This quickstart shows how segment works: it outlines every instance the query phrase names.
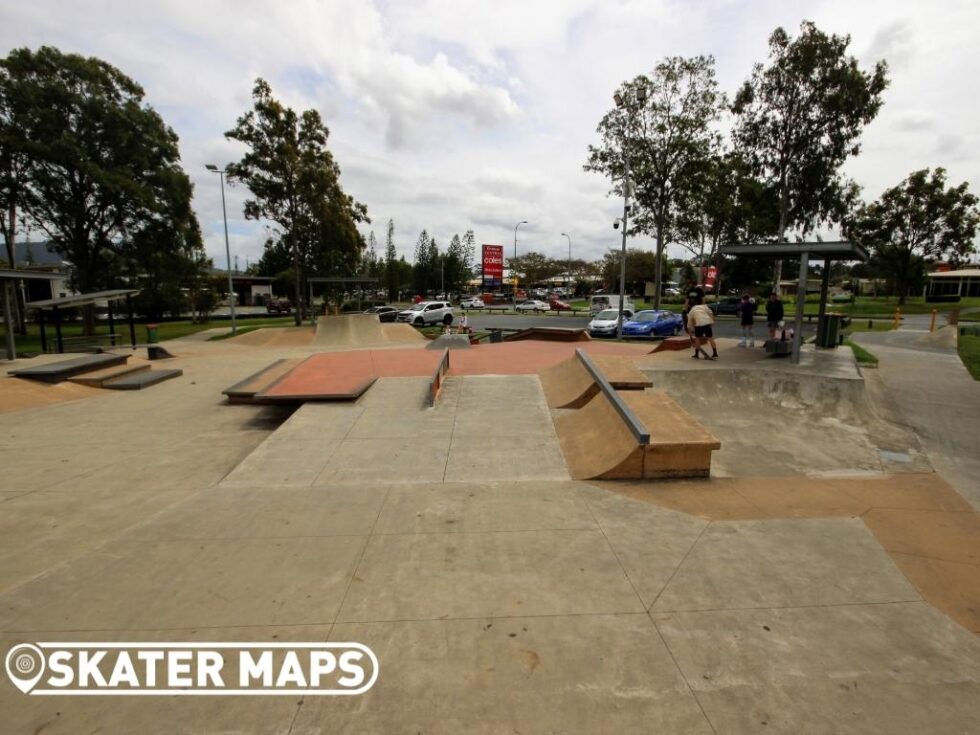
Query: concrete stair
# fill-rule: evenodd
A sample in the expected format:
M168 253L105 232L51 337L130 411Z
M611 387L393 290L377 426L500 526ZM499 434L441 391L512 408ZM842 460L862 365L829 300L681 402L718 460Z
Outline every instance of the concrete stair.
M183 371L179 369L156 370L146 369L103 383L102 388L117 390L139 390L182 375Z
M114 380L140 372L149 370L151 365L145 364L131 364L125 363L69 377L67 381L83 385L100 388L105 387L105 384Z

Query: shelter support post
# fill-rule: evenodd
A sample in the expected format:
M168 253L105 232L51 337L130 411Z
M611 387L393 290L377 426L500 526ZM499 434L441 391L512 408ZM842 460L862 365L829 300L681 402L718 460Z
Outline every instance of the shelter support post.
M60 354L64 353L61 325L61 317L59 308L56 305L52 310L52 315L55 327L57 352Z
M114 318L112 306L112 301L111 299L107 301L107 310L108 324L110 339L110 346L115 347L115 339Z
M125 298L128 314L128 319L131 342L132 349L136 350L136 337L133 306L131 295L127 294Z
M809 260L809 253L804 251L800 253L800 260L799 279L797 289L796 309L791 360L793 364L799 364L801 350L803 321L806 295L806 288Z
M830 259L824 259L823 270L821 284L820 299L818 312L817 345L822 345L825 327L825 322L824 318L827 310L831 263Z
M16 353L14 333L15 326L13 316L11 309L11 281L5 279L3 282L3 304L7 359L12 360L16 359Z
M44 314L44 309L37 309L37 316L40 334L42 353L47 353L48 347Z

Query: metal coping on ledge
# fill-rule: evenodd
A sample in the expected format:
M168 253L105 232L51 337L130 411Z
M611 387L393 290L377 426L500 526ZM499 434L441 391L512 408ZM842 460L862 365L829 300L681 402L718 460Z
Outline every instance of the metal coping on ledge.
M450 348L444 348L443 353L438 365L429 385L429 394L428 403L430 407L434 406L439 391L433 390L438 382L441 391L441 382L445 373L448 373L450 364L449 357Z
M650 441L650 434L642 422L623 400L601 372L581 348L575 348L576 355L591 375L602 392L621 416L638 441L640 445L648 445Z

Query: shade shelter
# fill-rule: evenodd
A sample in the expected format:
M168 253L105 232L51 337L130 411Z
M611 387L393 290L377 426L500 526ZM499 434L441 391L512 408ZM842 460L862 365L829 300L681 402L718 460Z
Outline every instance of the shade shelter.
M312 290L313 284L340 286L345 288L348 286L355 286L358 290L358 309L361 305L361 299L365 286L377 284L378 279L374 278L342 277L311 277L306 279L310 288L310 303L312 304L313 295Z
M64 353L64 339L62 335L61 324L62 310L91 305L104 301L108 302L108 321L109 331L114 343L114 331L115 323L112 302L125 299L131 344L135 350L136 344L134 314L131 297L139 293L139 289L116 289L31 302L25 308L37 310L41 338L42 350L47 351L47 339L45 321L45 314L50 313L55 329L57 353Z
M823 260L823 270L820 293L818 329L823 329L829 288L830 268L832 261L865 261L868 257L867 251L859 245L846 241L825 242L824 241L791 243L787 242L764 244L740 244L722 245L719 250L721 255L777 259L799 259L799 274L797 290L797 299L792 350L792 363L799 364L807 278L810 260Z
M3 306L6 340L6 349L7 359L12 360L16 358L15 335L15 328L12 317L12 305L16 296L14 290L18 281L33 280L45 280L50 281L59 280L64 276L60 274L19 270L0 269L0 281L3 291Z

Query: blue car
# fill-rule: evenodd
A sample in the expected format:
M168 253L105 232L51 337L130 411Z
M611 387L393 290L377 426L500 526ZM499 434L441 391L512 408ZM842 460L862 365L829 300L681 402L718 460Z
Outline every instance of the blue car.
M644 310L638 312L628 321L623 326L623 335L631 337L662 337L679 334L683 329L683 323L681 315L665 310Z

